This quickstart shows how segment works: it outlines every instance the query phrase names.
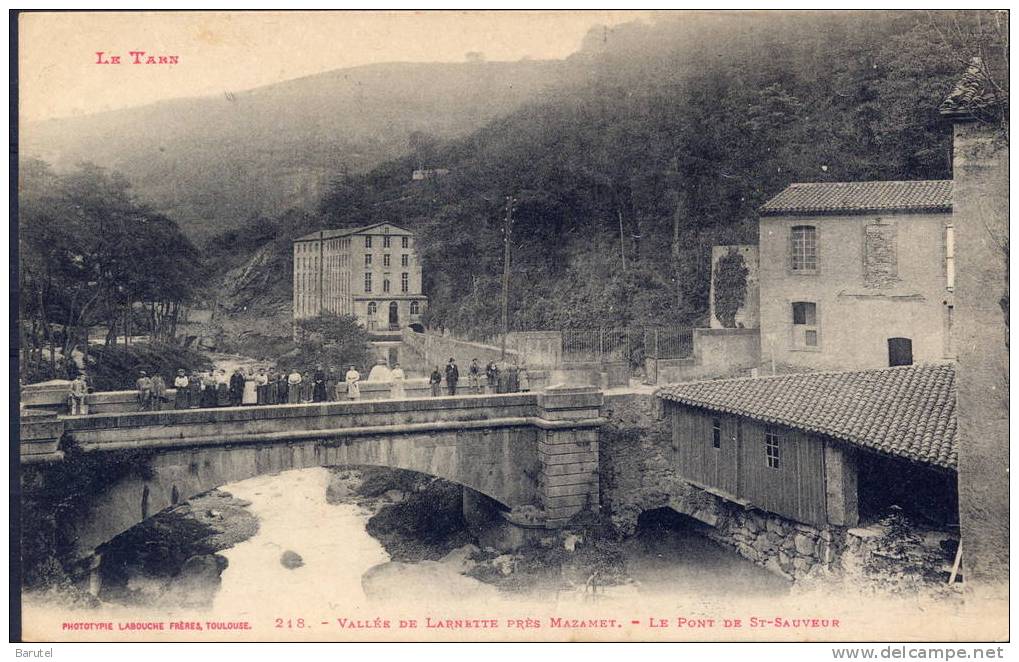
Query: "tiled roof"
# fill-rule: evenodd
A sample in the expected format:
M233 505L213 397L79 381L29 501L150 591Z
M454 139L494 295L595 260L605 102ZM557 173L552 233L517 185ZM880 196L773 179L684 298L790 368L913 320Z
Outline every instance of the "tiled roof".
M954 364L921 364L909 366L858 371L805 373L768 377L695 382L672 385L659 389L656 394L660 398L710 410L739 415L827 436L879 452L954 470L957 464L957 428L955 408Z
M969 67L940 106L940 113L947 115L971 115L995 106L1001 101L1001 97L994 89L990 73L980 58L974 57L971 61ZM1007 81L1007 71L1004 77Z
M953 187L951 180L922 180L918 181L889 181L826 183L793 183L760 208L761 215L846 214L873 212L952 212Z

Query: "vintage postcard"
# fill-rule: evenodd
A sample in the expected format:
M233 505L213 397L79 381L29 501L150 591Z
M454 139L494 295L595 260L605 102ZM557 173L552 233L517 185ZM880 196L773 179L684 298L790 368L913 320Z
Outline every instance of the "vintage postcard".
M17 53L16 221L12 392L17 394L12 568L22 588L11 635L24 642L481 641L1004 642L1008 632L1009 18L1007 11L527 11L199 11L13 12Z

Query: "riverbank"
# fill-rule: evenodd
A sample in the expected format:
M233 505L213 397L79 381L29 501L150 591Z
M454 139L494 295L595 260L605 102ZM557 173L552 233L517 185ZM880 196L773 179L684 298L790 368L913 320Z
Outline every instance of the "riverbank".
M220 553L254 536L259 530L259 520L250 510L251 502L234 496L222 490L212 490L176 507L158 514L114 539L103 549L100 570L102 585L98 598L103 602L168 609L184 608L201 609L211 606L220 585L222 573L228 565L227 559Z

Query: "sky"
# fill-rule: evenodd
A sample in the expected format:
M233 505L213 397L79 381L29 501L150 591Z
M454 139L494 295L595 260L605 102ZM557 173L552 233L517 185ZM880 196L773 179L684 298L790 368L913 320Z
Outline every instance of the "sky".
M596 11L553 12L381 11L377 12L110 12L22 14L19 18L19 111L22 122L87 114L150 103L171 98L213 95L239 91L335 69L379 62L464 61L468 52L482 52L487 60L559 59L576 52L590 27L649 19L648 12ZM131 51L142 51L157 58L155 64L135 64ZM106 61L119 54L121 64L99 64L98 51ZM177 56L177 64L158 64L159 56Z

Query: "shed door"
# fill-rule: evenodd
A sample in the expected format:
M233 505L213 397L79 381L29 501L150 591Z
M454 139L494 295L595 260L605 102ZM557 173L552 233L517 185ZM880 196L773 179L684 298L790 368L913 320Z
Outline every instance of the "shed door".
M888 345L889 367L911 365L913 364L911 339L905 338L888 338Z

